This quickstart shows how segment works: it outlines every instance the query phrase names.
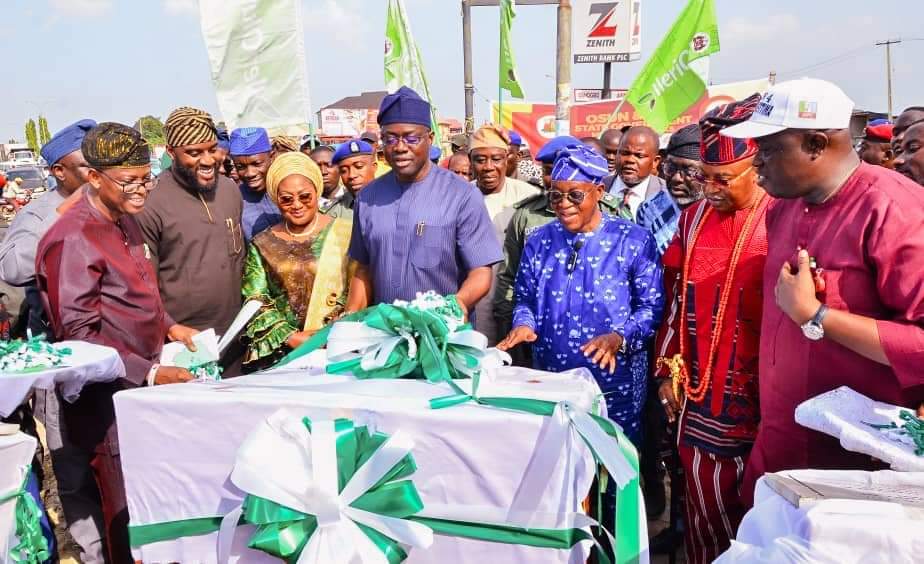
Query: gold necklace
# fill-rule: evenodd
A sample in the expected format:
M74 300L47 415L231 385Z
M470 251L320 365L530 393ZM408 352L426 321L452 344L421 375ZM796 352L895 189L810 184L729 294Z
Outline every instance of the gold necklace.
M310 236L313 232L320 218L320 214L317 212L314 219L311 223L306 231L301 233L294 233L290 230L289 226L288 221L284 219L284 228L287 234L295 238L304 237Z

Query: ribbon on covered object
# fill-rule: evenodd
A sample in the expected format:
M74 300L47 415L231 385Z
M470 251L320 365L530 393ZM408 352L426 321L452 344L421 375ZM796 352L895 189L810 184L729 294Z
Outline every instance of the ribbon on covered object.
M14 517L15 521L15 534L19 542L10 549L9 555L12 562L18 564L37 564L46 560L50 557L48 542L42 534L41 523L41 510L36 501L27 489L31 469L26 465L22 470L23 474L23 479L19 488L6 494L0 496L0 505L15 500L16 502Z

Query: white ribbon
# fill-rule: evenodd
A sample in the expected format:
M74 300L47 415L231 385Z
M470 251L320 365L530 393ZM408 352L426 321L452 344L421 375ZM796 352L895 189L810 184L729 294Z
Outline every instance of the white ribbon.
M387 564L387 559L356 523L361 523L403 544L421 548L429 547L433 540L433 532L426 526L405 520L371 513L349 506L370 489L413 449L414 443L410 436L400 430L391 435L356 472L342 491L338 493L338 464L336 450L336 434L333 421L314 421L310 433L297 415L283 408L270 416L244 441L238 453L230 480L241 490L304 513L317 516L318 526L300 555L297 564L345 564L359 562L370 564ZM219 562L229 562L231 537L241 513L239 507L224 518L219 535Z

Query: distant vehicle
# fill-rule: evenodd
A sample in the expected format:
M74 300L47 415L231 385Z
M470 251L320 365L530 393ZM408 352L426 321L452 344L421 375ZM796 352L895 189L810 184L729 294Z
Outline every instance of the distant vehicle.
M8 183L16 180L16 178L22 178L21 188L33 191L41 192L47 189L46 179L41 170L37 167L19 167L8 170L5 174Z
M16 150L11 153L9 161L15 166L35 166L39 164L35 154L30 150Z

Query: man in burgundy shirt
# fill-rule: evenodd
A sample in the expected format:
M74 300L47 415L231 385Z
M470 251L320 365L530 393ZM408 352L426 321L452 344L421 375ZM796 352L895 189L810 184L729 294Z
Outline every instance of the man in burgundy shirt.
M763 282L764 300L759 364L761 424L743 481L742 497L750 504L755 482L763 473L796 468L872 468L871 458L844 450L836 439L801 426L794 421L794 409L803 401L844 385L875 400L917 408L924 399L924 234L924 189L895 172L861 162L852 147L849 124L853 103L837 86L821 80L803 79L779 84L765 94L749 121L722 131L725 136L755 138L759 148L754 164L762 187L777 200L767 216L768 253Z

